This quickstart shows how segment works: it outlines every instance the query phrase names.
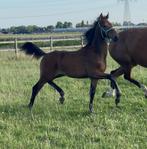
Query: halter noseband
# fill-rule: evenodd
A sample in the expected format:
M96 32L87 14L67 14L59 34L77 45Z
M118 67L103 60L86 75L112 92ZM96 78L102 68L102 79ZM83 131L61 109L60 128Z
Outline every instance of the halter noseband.
M108 28L108 30L106 27L106 29L100 25L99 21L98 23L100 30L102 39L106 40L104 39L110 39L108 36L108 32L114 29L113 28L113 27ZM104 36L104 34L105 34L105 35Z

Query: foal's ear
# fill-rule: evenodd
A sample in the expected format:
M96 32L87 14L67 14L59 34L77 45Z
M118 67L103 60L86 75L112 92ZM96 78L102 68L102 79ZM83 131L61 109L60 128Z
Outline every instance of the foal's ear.
M103 15L102 12L98 18L100 21L103 17Z
M102 12L99 17L100 18L104 17L103 16Z
M106 14L106 19L110 18L109 17L109 11L107 15Z

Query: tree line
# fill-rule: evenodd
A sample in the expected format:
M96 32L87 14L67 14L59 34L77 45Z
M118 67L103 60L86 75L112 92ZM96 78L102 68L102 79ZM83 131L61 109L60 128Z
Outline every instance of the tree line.
M13 34L25 34L40 33L53 32L55 28L56 29L69 28L73 28L73 26L72 22L68 22L66 21L64 22L58 21L55 26L51 25L44 27L40 27L36 25L32 25L24 26L25 25L19 26L13 26L9 28L4 28L0 29L0 32L6 34L10 33ZM77 23L75 27L77 28L82 27L89 27L92 25L87 21L88 22L84 22L83 20L79 23ZM114 25L120 25L119 23L115 23Z

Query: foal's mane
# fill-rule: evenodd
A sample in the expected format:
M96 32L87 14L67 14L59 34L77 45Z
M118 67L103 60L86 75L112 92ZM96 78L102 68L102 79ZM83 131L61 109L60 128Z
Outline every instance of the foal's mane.
M84 35L87 42L87 45L91 45L91 44L93 40L96 27L98 23L98 20L96 20L92 26L88 31L86 31Z

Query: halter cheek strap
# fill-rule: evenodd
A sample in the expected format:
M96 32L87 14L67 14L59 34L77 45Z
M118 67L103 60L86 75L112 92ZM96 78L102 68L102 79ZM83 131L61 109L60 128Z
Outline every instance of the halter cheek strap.
M111 27L107 29L105 29L101 26L99 22L98 23L98 24L100 28L101 34L101 36L104 40L105 38L109 39L108 34L109 31L113 30L113 27ZM105 34L107 36L104 36L104 32Z

